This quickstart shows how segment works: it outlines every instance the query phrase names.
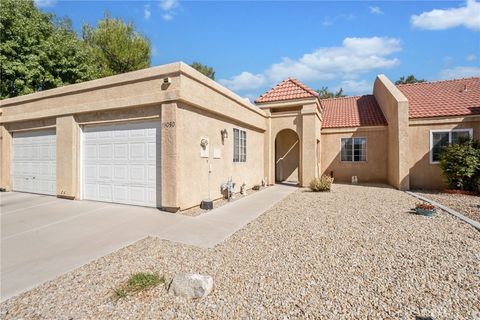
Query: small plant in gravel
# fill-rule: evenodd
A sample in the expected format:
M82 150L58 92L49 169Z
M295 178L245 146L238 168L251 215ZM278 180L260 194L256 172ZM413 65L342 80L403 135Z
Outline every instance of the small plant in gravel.
M114 297L118 300L126 297L130 294L133 294L145 290L152 288L158 285L158 284L165 283L165 279L164 276L160 276L155 273L148 273L140 272L134 274L130 276L127 282L114 290Z
M416 203L416 208L427 210L432 210L436 207L434 205L427 203L421 202L423 203Z
M327 175L323 175L319 178L314 178L310 183L310 189L315 192L322 192L329 191L331 190L331 186L334 180L334 178Z
M435 206L429 203L423 202L419 202L421 203L416 203L415 210L416 213L420 215L429 216L433 216L436 210Z

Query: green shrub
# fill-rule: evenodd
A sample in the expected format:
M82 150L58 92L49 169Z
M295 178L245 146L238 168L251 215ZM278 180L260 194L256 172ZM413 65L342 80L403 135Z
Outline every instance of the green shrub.
M319 178L314 178L310 183L310 189L315 192L320 192L329 191L331 190L331 186L334 180L334 178L327 175L323 175Z
M463 140L461 142L445 146L440 153L440 166L450 188L465 190L477 190L477 182L480 177L480 145L470 140Z
M127 297L130 293L134 293L148 289L156 286L161 283L165 283L165 278L154 273L148 273L140 272L134 274L130 276L126 284L124 284L114 290L114 297L118 300Z

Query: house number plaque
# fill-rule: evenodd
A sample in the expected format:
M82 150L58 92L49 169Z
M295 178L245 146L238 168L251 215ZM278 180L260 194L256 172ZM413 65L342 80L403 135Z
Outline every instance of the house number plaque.
M171 122L166 122L162 123L162 127L165 128L174 128L176 124L176 122L174 121L169 121Z

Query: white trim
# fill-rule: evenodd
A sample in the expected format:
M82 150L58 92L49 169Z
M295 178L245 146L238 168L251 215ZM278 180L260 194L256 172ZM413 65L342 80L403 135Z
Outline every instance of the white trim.
M448 133L448 143L451 144L452 138L452 132L469 132L470 139L471 138L473 138L473 129L471 128L463 128L461 129L436 129L430 130L430 137L429 142L430 140L429 152L429 156L430 164L435 164L433 165L439 164L439 161L433 161L433 151L432 153L433 145L433 133Z
M343 163L367 163L368 161L368 138L363 136L354 136L352 137L341 137L340 140L341 149L340 152L340 162ZM361 160L355 161L354 158L354 141L352 141L352 160L348 161L349 160L342 160L342 140L345 139L365 139L365 160Z
M80 165L79 163L80 168L79 172L80 176L80 191L79 196L80 200L83 200L83 159L84 155L83 148L84 150L83 143L83 132L85 125L79 125L80 129L80 147L79 145L80 153Z

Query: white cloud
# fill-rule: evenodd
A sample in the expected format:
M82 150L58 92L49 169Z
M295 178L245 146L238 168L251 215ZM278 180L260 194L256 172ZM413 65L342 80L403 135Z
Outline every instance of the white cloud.
M247 72L243 72L229 79L220 79L219 82L232 90L250 90L260 88L266 84L266 79L264 75L260 74L255 75L251 73Z
M166 21L174 20L173 19L173 15L169 13L166 13L162 15L162 18Z
M371 38L345 38L341 47L333 47L321 48L311 53L306 54L298 60L294 60L289 58L283 58L282 62L274 64L266 71L267 76L274 81L278 81L291 76L298 78L305 81L322 80L326 80L341 77L353 78L362 73L376 69L392 67L398 65L399 61L397 58L386 58L390 54L401 50L400 41L394 38L373 37Z
M336 88L335 92L341 88L347 93L350 94L354 94L356 95L361 94L371 94L373 86L373 84L372 83L365 80L359 80L361 81L353 80L345 80L340 83L340 85Z
M174 9L179 6L178 0L160 0L160 1L159 5L162 10L166 11L170 11Z
M166 21L170 21L174 19L175 13L175 9L179 7L179 1L177 0L160 0L159 5L159 6L164 13L162 14L162 18Z
M471 54L467 56L466 59L468 61L474 61L478 58L477 57L475 54Z
M367 88L371 89L371 84L356 80L360 75L374 70L393 67L399 64L398 58L388 56L401 50L400 39L384 37L372 37L370 38L345 38L342 45L338 47L328 47L320 48L297 59L285 57L279 62L273 64L262 73L255 74L245 71L229 79L222 79L218 81L233 90L254 90L268 85L272 85L289 77L294 77L302 81L311 81L341 79L343 88L348 92L365 93Z
M151 15L150 5L148 4L147 3L144 7L144 18L145 20L149 20Z
M58 0L34 0L35 3L37 7L41 8L52 7L56 5L57 1Z
M344 20L349 21L355 19L355 15L351 14L341 14L333 17L327 16L323 18L322 25L325 26L330 26L334 25L336 21L340 20Z
M381 8L377 6L371 6L370 8L369 6L370 12L370 13L378 15L381 15L385 13L381 10Z
M466 78L469 77L480 76L480 67L458 66L453 68L443 69L440 73L440 78L443 79Z
M467 0L466 6L458 8L440 9L435 9L431 11L422 13L418 15L411 15L411 24L415 27L423 29L436 30L441 30L461 26L474 30L480 30L480 3L478 3L474 0Z

